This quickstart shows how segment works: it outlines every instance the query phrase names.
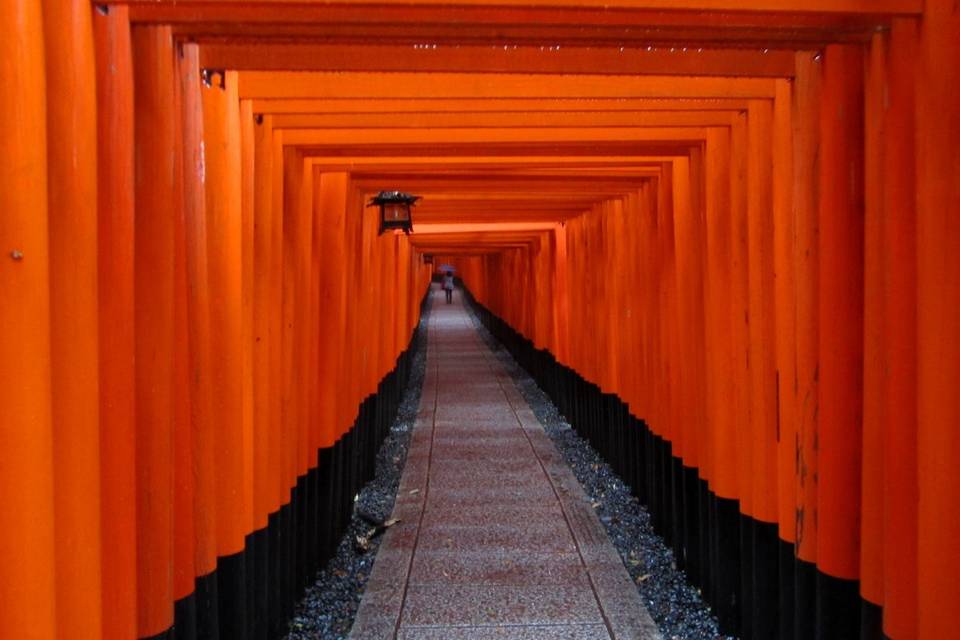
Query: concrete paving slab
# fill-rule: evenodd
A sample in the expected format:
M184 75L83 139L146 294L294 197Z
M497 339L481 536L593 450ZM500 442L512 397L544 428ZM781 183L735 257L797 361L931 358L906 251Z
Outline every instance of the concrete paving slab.
M512 625L455 627L449 626L427 627L405 627L398 636L403 640L568 640L606 640L610 637L605 626L600 623L590 625Z
M602 617L592 590L588 587L571 585L529 585L519 586L463 585L456 584L444 585L410 585L401 618L401 626L433 625L538 624L602 623Z
M564 584L568 585L589 586L589 578L577 551L565 552L536 552L527 550L488 549L464 551L429 550L419 549L411 567L412 583L421 584L547 585Z

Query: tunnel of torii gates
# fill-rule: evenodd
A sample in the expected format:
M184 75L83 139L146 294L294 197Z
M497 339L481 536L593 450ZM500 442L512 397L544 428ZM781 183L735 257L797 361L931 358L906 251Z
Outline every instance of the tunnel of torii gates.
M299 594L344 531L354 494L372 472L372 457L398 407L432 264L452 263L485 321L629 483L726 630L746 638L957 638L960 573L960 5L952 0L591 0L173 1L4 0L0 5L0 485L0 638L266 638L279 636ZM376 209L364 205L381 188L420 194L412 234L378 233Z

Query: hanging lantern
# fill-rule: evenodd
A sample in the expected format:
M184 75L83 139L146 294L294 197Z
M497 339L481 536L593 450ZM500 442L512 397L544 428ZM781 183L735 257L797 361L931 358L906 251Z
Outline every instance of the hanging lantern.
M383 234L387 229L398 229L408 233L412 230L411 206L421 197L398 191L381 191L378 195L371 199L367 206L380 205L380 223L379 234Z

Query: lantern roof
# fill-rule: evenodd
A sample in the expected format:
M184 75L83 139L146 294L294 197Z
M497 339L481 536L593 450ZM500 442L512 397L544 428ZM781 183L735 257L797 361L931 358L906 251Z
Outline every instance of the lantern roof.
M368 206L398 203L412 205L422 197L418 196L396 190L394 191L381 191L369 201Z

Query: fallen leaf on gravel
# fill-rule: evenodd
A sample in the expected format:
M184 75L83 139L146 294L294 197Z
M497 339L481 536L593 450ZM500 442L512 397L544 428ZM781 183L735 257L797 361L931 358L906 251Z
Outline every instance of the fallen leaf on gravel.
M384 522L382 526L385 528L388 528L402 521L398 518L393 518Z
M344 571L339 569L335 569L333 572L334 575L338 577L346 577L347 573Z
M596 509L597 508L599 507L601 503L599 502L593 502L591 506Z
M637 584L644 582L651 577L651 574L645 574L641 576L639 576L636 580Z
M369 550L369 546L370 542L368 538L364 536L356 536L355 541L355 549L359 552L365 553Z

